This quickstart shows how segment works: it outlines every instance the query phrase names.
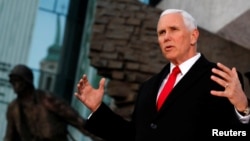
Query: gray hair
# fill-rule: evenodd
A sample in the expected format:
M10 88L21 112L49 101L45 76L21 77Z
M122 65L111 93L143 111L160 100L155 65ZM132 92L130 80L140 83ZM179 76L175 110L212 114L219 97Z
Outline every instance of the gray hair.
M174 13L179 13L182 15L185 25L189 28L187 29L194 30L192 29L197 29L197 25L196 21L193 17L192 15L187 12L183 10L177 9L169 9L165 10L161 13L160 17L162 17L164 15Z

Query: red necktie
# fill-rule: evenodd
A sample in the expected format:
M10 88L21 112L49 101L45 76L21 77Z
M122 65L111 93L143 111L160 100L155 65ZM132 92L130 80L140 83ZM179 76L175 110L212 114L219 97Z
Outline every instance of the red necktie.
M175 81L177 76L180 72L180 70L178 66L176 66L173 70L168 79L158 98L157 105L157 110L159 111L161 107L168 95L172 89L175 83Z

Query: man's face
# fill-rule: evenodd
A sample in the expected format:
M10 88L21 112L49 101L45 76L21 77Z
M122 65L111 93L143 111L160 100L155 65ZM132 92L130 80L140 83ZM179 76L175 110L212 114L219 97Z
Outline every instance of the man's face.
M198 38L199 33L197 29L193 30L188 29L185 24L181 14L177 13L171 13L173 14L168 14L164 15L159 19L157 28L158 42L160 46L163 56L170 61L176 65L178 65L190 58L194 56L196 53L196 47L195 45Z
M9 81L11 84L16 94L18 94L22 92L26 89L27 85L27 82L24 80L19 76L10 76L10 80Z

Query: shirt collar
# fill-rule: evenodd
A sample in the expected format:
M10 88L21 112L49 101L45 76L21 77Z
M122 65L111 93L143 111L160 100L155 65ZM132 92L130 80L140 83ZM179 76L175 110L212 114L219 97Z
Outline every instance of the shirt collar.
M182 64L179 65L180 70L182 75L185 75L197 60L200 58L201 54L199 53L196 54L196 55L182 63ZM173 63L170 63L170 72L172 72L172 71L175 66Z

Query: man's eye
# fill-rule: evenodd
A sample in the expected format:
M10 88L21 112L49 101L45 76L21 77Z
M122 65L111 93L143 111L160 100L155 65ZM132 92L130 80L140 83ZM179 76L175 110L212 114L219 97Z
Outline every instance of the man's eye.
M160 31L158 34L160 35L165 34L165 31Z

